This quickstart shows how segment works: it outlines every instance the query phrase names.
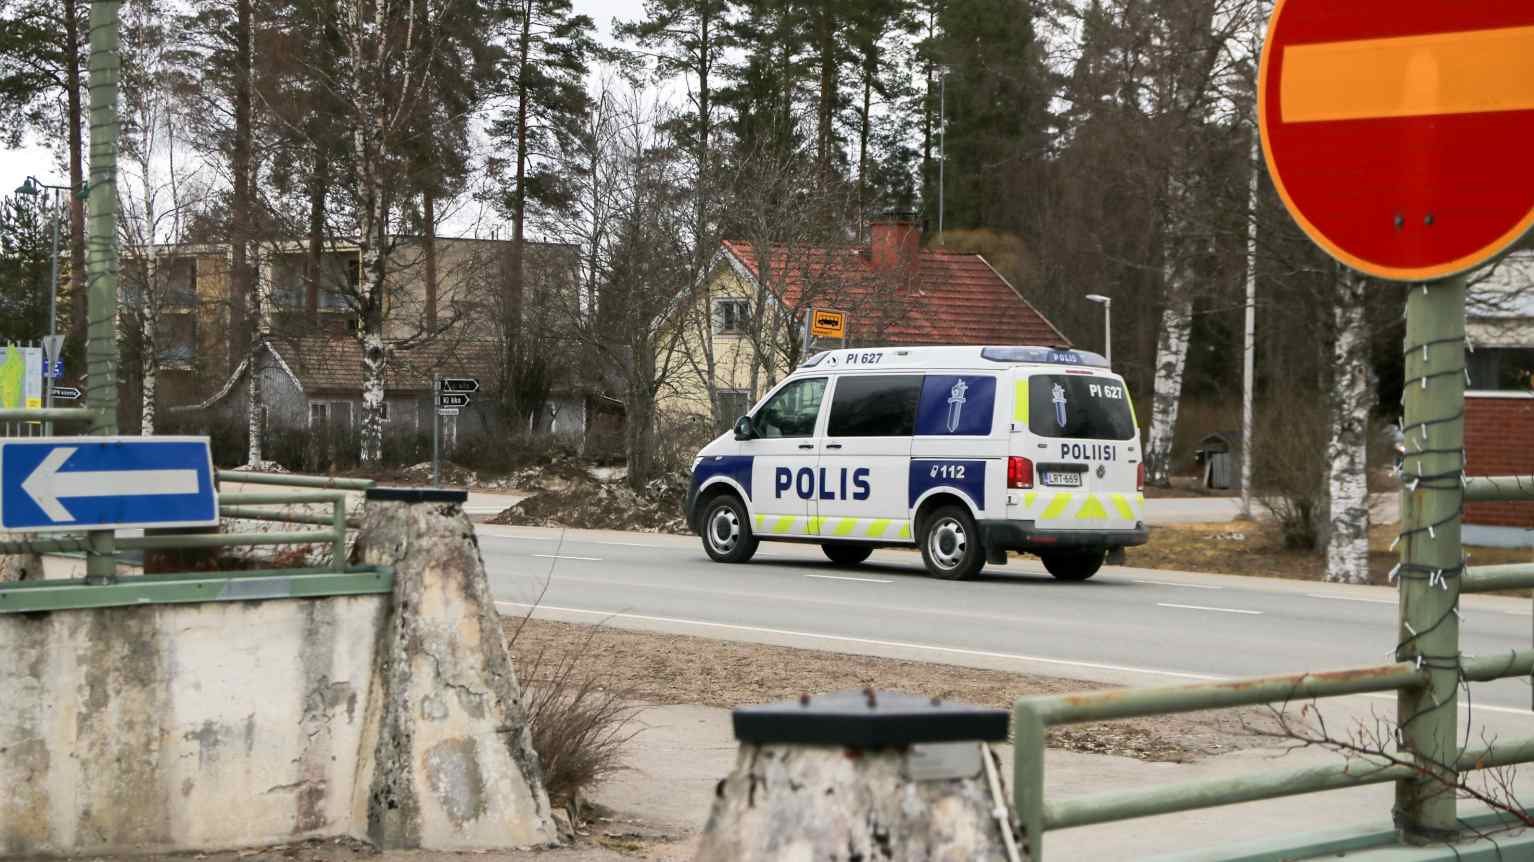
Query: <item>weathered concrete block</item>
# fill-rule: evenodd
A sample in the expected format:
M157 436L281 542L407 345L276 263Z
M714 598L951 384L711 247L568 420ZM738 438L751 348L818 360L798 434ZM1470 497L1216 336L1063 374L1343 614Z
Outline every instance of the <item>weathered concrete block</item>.
M380 642L379 735L366 802L368 838L380 847L455 850L524 847L558 843L511 658L472 529L459 504L378 499L372 491L356 549L361 562L395 567L394 605Z
M358 778L368 767L361 757L377 640L388 597L360 596L308 600L149 606L0 616L0 855L128 854L255 846L304 838L358 833Z
M983 771L964 778L923 778L910 776L907 750L894 748L872 750L774 744L742 745L735 770L721 783L696 858L700 862L873 862L962 862L1009 859L1001 826L993 813L997 806Z

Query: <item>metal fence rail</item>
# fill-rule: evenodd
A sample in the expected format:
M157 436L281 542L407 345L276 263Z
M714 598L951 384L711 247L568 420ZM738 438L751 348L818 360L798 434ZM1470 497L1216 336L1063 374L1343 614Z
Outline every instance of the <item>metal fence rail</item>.
M1013 717L1015 771L1013 804L1033 862L1042 860L1045 831L1386 782L1419 783L1425 780L1423 765L1408 754L1394 760L1384 754L1355 756L1342 763L1174 784L1169 786L1107 792L1053 801L1044 800L1044 751L1048 727L1080 723L1390 691L1427 695L1432 690L1434 670L1414 661L1320 673L1306 673L1164 687L1108 690L1068 695L1025 697L1016 701ZM1534 675L1534 650L1515 650L1502 655L1457 657L1457 681L1478 682ZM1534 588L1534 563L1464 567L1455 584L1458 594ZM1459 750L1449 761L1455 771L1466 772L1534 761L1533 737ZM1534 501L1534 476L1473 477L1463 480L1466 502Z
M52 580L12 583L0 588L0 614L164 604L265 600L331 596L388 594L393 589L393 569L377 565L335 569L310 568L223 572L205 572L128 576L107 584L88 584L81 580Z

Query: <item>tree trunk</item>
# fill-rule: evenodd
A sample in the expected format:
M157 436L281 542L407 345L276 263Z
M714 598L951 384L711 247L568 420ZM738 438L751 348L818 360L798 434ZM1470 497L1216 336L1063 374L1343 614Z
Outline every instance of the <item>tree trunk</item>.
M438 316L438 270L437 251L435 243L436 223L436 204L435 191L428 186L423 195L423 217L425 235L423 239L425 288L425 314L427 330L433 333L436 329Z
M1366 465L1368 415L1373 402L1369 392L1368 336L1365 319L1366 278L1345 270L1338 278L1335 314L1336 336L1333 351L1334 382L1331 388L1330 429L1327 447L1329 507L1326 580L1366 584L1369 579L1368 552L1369 513Z
M233 369L249 355L251 342L249 311L253 287L250 269L250 232L254 208L252 200L252 174L251 83L252 75L251 0L236 0L234 84L234 124L231 163L232 175L231 224L232 257L231 322L229 368Z
M158 311L150 290L145 290L143 305L140 310L142 371L141 392L141 412L140 435L151 436L155 435L157 396L157 381L159 368L157 339L158 331Z
M317 149L309 193L308 256L308 274L305 297L307 322L312 325L317 321L320 284L324 277L323 256L325 245L326 188L329 182L329 159L324 150L326 143L316 143Z
M517 104L515 170L512 206L513 232L504 283L505 291L502 303L505 371L504 375L509 418L519 419L528 406L521 403L522 321L526 195L527 132L529 89L529 56L531 48L531 28L532 4L529 0L520 4L522 19L518 41Z
M1166 270L1168 281L1168 303L1162 315L1156 350L1153 395L1152 423L1145 452L1148 484L1163 487L1170 486L1171 457L1192 324L1192 300L1187 295L1187 286L1180 283L1181 275L1172 263Z
M473 850L541 846L559 842L509 647L470 524L459 505L440 502L397 502L369 499L355 554L365 564L390 566L394 572L392 612L379 639L378 692L371 707L379 713L374 768L366 800L368 838L381 849Z
M823 178L831 175L834 138L835 103L837 94L837 76L835 28L836 3L817 3L812 7L818 10L816 17L817 45L820 63L816 134L817 143L816 152L817 167Z
M645 484L655 477L656 464L655 453L656 444L655 435L656 409L654 392L642 386L632 388L626 400L625 428L627 476L630 487L640 491Z
M382 460L382 413L384 401L384 368L388 353L383 330L383 305L385 301L385 245L388 236L389 208L381 172L385 170L382 74L385 5L374 4L374 20L365 20L363 0L352 0L351 65L358 121L353 129L353 156L358 186L356 196L359 205L360 284L356 287L361 322L359 337L362 356L362 392L359 459L364 465L375 466Z
M82 346L86 343L88 318L87 303L88 288L85 235L85 202L79 194L85 179L83 113L81 94L82 63L80 59L79 0L63 0L65 36L64 65L65 69L70 183L70 264L69 275L70 331L73 342Z
M867 183L868 145L870 134L870 116L872 85L875 67L871 61L864 64L863 93L859 127L859 143L857 193L857 236L859 243L864 241L868 213L866 195Z
M1006 799L995 799L984 770L972 777L926 780L909 777L904 749L853 750L831 746L742 745L735 768L719 787L695 859L699 862L766 862L794 859L835 860L884 860L888 862L936 862L940 860L1008 860L1006 836L994 813L1007 810Z

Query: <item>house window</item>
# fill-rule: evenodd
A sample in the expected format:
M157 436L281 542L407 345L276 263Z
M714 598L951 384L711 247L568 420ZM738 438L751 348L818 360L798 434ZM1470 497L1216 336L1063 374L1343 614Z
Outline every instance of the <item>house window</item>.
M749 392L745 390L720 390L717 394L719 407L720 419L725 425L732 425L740 417L746 415L752 403Z
M721 299L714 302L714 310L715 332L721 334L741 334L747 331L750 319L750 304L748 299Z
M1482 347L1477 349L1467 357L1469 369L1470 389L1486 391L1534 391L1534 348L1504 348Z
M192 257L178 257L171 260L163 272L164 282L164 294L160 299L163 304L170 307L191 307L197 304L196 282L197 274L197 260Z
M159 361L163 367L177 369L191 369L197 354L197 317L192 314L168 314L161 317L157 326L156 339L159 349Z

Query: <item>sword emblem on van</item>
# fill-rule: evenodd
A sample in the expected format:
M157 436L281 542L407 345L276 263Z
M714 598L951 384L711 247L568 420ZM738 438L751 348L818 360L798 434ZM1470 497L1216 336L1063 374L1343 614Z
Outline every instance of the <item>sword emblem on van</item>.
M1058 425L1063 428L1067 423L1067 400L1063 386L1057 383L1052 386L1052 401L1055 407L1055 413Z
M962 412L967 399L965 394L969 386L961 377L951 389L948 401L948 410L946 427L949 433L954 433L959 428Z

